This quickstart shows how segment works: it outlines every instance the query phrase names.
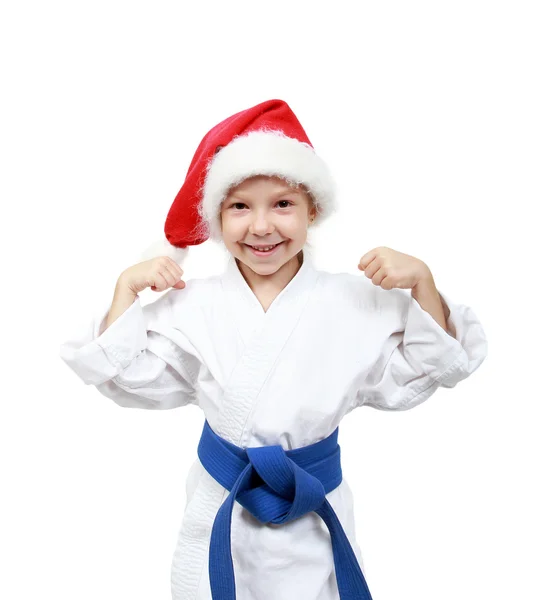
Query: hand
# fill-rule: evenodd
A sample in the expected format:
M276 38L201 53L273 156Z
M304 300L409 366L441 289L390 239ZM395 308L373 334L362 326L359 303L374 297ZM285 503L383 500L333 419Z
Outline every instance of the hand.
M180 279L184 271L177 263L167 256L160 256L134 265L125 270L120 276L118 280L117 287L127 289L136 295L140 292L149 287L154 291L160 292L165 290L169 287L173 287L177 289L183 289L186 284Z
M432 277L430 270L424 262L417 258L394 250L390 248L381 246L373 249L366 253L360 260L358 266L372 282L386 290L395 288L410 289L414 287L420 282Z

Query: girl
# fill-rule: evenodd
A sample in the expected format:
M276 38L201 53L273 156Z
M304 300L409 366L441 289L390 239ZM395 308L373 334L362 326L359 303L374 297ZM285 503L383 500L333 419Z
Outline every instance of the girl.
M172 596L174 600L330 600L371 599L355 530L352 493L342 474L337 436L341 419L357 407L369 406L382 410L408 410L427 400L439 387L451 388L474 372L487 356L487 341L481 324L468 306L457 304L436 289L431 272L423 261L383 246L369 251L358 261L364 277L343 273L333 274L315 269L306 242L308 229L334 212L334 186L326 165L315 152L298 119L285 102L273 99L231 116L207 132L194 155L184 183L167 216L163 244L120 275L110 310L98 316L86 337L62 344L61 357L82 380L121 406L165 410L193 403L203 410L205 421L196 459L187 477L187 503L172 563ZM202 243L210 237L223 243L230 255L223 275L183 282L181 264L189 246ZM142 307L138 293L147 288L168 292L156 301Z

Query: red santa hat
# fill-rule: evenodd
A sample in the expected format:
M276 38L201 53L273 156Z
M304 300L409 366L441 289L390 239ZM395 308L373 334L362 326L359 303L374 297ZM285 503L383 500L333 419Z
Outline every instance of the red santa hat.
M317 212L314 223L319 224L335 211L335 194L334 183L325 162L317 155L306 133L295 115L286 102L274 98L234 114L212 128L201 141L193 157L183 185L176 196L168 213L164 228L165 238L151 245L142 255L142 260L165 255L182 264L190 246L201 244L209 238L221 241L220 207L230 188L253 176L260 175L278 176L295 185L304 185L312 196Z

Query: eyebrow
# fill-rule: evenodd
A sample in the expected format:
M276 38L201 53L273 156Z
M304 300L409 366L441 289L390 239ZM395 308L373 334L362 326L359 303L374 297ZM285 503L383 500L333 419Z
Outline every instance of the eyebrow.
M285 188L285 189L281 191L274 194L275 199L285 195L292 195L299 194L299 190L291 188ZM245 194L245 192L237 192L239 193L230 194L230 196L232 196L236 198L246 199Z

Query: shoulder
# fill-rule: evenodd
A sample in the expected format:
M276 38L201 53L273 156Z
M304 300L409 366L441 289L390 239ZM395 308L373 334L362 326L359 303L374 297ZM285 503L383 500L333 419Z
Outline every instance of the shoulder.
M386 313L395 312L399 314L406 313L409 305L409 291L400 289L385 290L375 284L363 274L358 275L342 272L333 273L325 271L319 271L319 286L322 294L327 298L335 301L340 305L378 313Z
M183 289L169 288L162 296L145 307L152 312L160 312L166 315L181 315L193 308L203 308L208 305L213 303L218 296L218 292L220 288L220 275L213 275L208 277L185 280L186 285ZM194 310L192 314L197 314Z

